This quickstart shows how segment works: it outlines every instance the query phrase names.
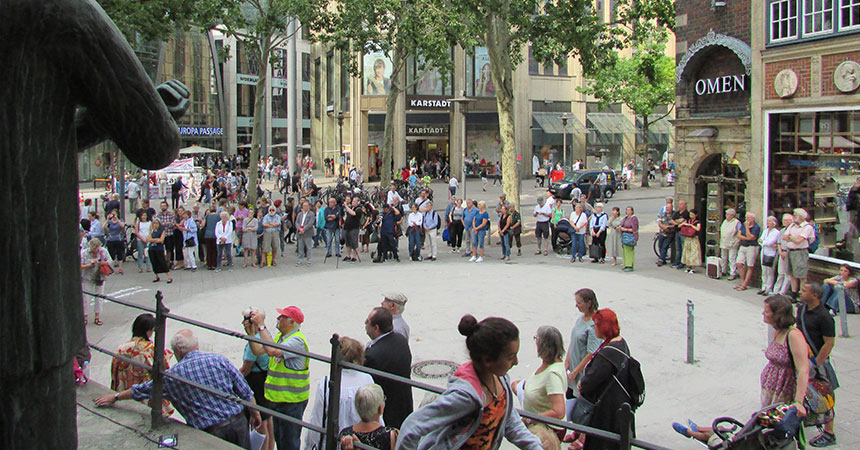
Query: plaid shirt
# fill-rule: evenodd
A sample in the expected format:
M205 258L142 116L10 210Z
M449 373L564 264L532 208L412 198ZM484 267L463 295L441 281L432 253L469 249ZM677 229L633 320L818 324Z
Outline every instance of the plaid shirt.
M164 396L171 401L176 409L186 420L189 425L198 429L204 429L230 418L242 412L244 408L241 404L226 400L168 377L164 377ZM253 392L239 371L222 355L204 353L194 350L186 355L167 372L190 380L222 392L233 394L247 401L253 399ZM132 397L138 401L151 398L152 381L132 385Z
M174 230L176 225L176 217L174 213L169 210L164 212L160 211L156 213L156 217L165 231L164 236L172 236Z

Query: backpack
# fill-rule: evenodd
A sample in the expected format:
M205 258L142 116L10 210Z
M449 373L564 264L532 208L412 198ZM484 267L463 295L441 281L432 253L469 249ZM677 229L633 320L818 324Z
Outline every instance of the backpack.
M628 358L619 370L623 370L625 365L628 372L628 384L626 387L616 379L618 383L627 394L630 401L631 410L636 411L645 402L645 382L641 370L641 365L635 358L614 347L608 346L605 348L611 348L623 354Z
M814 237L813 241L810 244L809 242L808 251L811 255L816 252L819 246L820 242L819 229L819 224L813 225Z

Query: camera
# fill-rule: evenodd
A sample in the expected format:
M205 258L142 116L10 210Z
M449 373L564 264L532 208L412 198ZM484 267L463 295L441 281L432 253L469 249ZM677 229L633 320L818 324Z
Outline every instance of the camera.
M251 317L251 316L250 312L249 314L245 314L244 316L244 320L246 321L250 321Z

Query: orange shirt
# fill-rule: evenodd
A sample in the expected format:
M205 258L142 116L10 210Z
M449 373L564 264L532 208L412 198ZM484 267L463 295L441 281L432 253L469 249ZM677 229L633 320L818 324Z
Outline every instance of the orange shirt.
M471 437L469 437L460 450L486 450L491 448L496 436L499 431L501 423L506 413L506 396L504 392L499 397L495 399L488 405L484 407L480 423L477 429Z

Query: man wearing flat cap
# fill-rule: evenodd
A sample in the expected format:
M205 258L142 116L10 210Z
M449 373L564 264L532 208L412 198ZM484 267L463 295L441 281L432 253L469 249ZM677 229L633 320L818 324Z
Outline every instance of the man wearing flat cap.
M273 347L263 346L269 357L268 375L265 382L265 398L271 402L271 409L301 420L309 398L309 361L307 357L285 351ZM262 340L283 345L292 350L309 352L307 342L299 328L305 317L297 306L290 306L283 309L276 308L278 313L277 322L278 333L273 339L264 322L262 314L252 313L250 320L258 329ZM282 420L276 420L274 424L275 441L279 450L299 450L302 426Z
M383 294L383 299L381 303L382 307L390 311L392 315L393 332L404 336L408 343L410 336L410 328L401 315L405 309L405 305L408 300L406 296L400 292L389 292Z

